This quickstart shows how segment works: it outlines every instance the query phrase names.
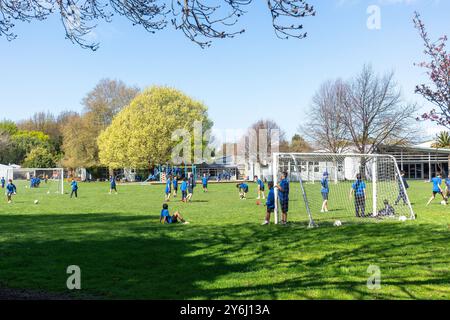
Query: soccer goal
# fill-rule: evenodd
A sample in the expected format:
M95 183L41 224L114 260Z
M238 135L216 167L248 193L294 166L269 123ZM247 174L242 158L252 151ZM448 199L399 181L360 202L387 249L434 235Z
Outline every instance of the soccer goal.
M372 154L368 155L354 154L306 153L276 153L273 157L273 180L275 185L279 183L283 173L287 173L287 178L290 182L289 205L289 216L294 216L298 213L307 215L310 227L317 226L319 220L355 218L359 215L367 217L366 221L372 218L376 219L393 218L402 216L415 220L415 215L396 160L393 156ZM275 189L276 206L275 211L275 224L281 220L281 210L278 198L278 190ZM323 205L326 199L327 206ZM356 180L358 175L361 180Z
M12 179L17 186L21 188L27 188L40 190L45 192L49 194L64 194L64 169L60 168L15 168L10 170L8 176Z

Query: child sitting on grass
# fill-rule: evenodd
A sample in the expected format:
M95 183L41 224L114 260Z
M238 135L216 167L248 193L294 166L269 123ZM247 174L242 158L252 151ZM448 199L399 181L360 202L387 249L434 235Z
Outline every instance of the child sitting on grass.
M171 216L168 209L168 204L163 204L163 208L161 212L160 221L160 223L166 224L172 224L180 222L184 224L189 224L189 222L185 221L183 217L181 216L179 212L176 212Z

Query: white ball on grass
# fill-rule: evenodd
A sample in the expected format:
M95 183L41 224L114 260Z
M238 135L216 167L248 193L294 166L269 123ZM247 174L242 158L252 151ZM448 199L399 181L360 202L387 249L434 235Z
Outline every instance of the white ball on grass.
M407 221L407 217L405 216L400 216L399 219L399 221L403 222Z
M340 220L336 220L334 223L335 228L336 227L338 227L342 226L342 222Z
M50 191L48 191L47 194L50 194Z
M39 204L39 200L35 200L34 203L35 204Z
M444 200L442 200L441 202L441 206L442 205L446 206L447 204L448 203Z

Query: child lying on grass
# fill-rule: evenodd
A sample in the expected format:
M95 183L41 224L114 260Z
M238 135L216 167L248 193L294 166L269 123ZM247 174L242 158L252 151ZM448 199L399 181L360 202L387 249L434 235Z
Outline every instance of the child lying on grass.
M189 224L189 222L185 221L185 219L181 216L179 212L176 212L171 216L168 209L168 204L163 204L163 210L162 208L160 219L160 223L166 224L164 223L173 224L180 222L184 224Z

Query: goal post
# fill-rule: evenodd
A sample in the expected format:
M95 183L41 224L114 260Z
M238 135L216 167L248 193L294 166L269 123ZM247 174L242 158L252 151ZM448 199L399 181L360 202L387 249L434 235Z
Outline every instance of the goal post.
M49 193L64 194L64 168L14 168L10 170L10 178L17 183L21 184L23 187L30 188L43 189Z
M306 214L309 221L309 227L315 227L317 221L333 218L342 219L363 216L382 219L405 216L415 220L415 215L395 157L390 155L368 154L301 153L275 153L273 157L272 166L273 181L275 185L279 183L282 173L286 172L290 183L289 208L289 217L298 217L297 213ZM277 188L275 190L275 223L279 223L281 213L279 209ZM360 175L361 179L357 181L357 175Z

